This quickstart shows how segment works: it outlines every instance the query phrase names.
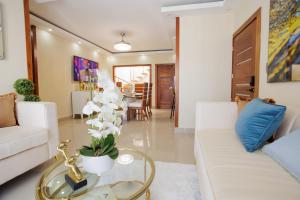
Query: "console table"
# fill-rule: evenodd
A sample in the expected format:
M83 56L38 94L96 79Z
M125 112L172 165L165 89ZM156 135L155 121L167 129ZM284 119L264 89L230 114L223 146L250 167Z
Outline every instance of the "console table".
M90 99L90 91L72 91L72 115L74 119L76 115L77 114L81 116L81 118L83 118L82 108L83 110L83 108Z

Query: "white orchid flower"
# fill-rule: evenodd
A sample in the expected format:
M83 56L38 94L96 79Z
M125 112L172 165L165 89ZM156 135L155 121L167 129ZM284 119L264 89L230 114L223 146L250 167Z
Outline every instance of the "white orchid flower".
M90 115L94 112L100 112L100 110L99 106L97 106L94 102L90 101L84 106L84 107L82 111L84 113L82 114Z
M122 118L121 117L117 117L115 121L115 125L118 127L120 127L122 124Z
M97 118L93 119L87 120L86 124L90 125L94 127L97 127L98 129L102 129L103 125L102 121L101 123L100 120Z
M101 93L95 92L94 94L93 101L97 103L102 103L103 99L102 101L103 97L103 93Z
M105 137L110 134L119 135L122 127L122 118L126 113L127 109L127 105L125 101L123 101L123 95L120 90L120 89L115 86L111 79L109 73L102 71L98 72L98 81L99 87L103 88L103 92L94 92L94 98L86 104L83 109L83 113L89 115L93 114L95 112L99 113L96 117L92 117L92 119L87 120L86 124L90 125L93 128L88 129L88 133L92 135L92 137L101 138Z
M104 114L105 113L107 113L112 114L114 110L114 107L112 105L108 104L107 105L103 105L100 109L100 112Z
M111 131L108 129L104 130L100 131L100 132L103 136L104 137L105 137L110 134L111 134Z
M115 116L111 113L105 113L101 116L103 116L103 121L105 121L113 123L115 119Z
M88 129L88 133L92 135L93 137L98 138L99 138L103 137L103 133L102 135L101 131L96 130L92 129Z
M112 80L111 80L109 75L107 71L103 70L99 71L97 71L98 79L98 86L103 88L106 89L112 89L114 88L114 84Z
M114 90L110 90L110 91L105 90L103 93L103 94L107 99L108 102L115 102L119 99L119 95L117 93L116 94Z
M116 133L118 134L120 130L119 128L112 123L110 122L104 122L104 126L108 128L113 134L117 134Z

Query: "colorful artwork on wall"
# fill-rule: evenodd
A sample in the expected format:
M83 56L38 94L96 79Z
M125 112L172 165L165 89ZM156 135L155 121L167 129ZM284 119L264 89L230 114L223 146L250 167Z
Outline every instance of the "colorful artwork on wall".
M296 81L300 81L300 0L270 0L270 13L269 50L268 65L267 69L268 73L268 82L279 82Z
M74 75L74 81L89 82L89 81L93 82L97 82L97 77L98 63L87 59L76 56L75 55L73 59Z

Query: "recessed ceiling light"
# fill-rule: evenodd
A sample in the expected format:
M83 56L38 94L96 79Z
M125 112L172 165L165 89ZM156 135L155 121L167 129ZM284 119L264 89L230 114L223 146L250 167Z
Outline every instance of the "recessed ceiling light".
M50 28L49 27L48 31L51 32L54 30Z

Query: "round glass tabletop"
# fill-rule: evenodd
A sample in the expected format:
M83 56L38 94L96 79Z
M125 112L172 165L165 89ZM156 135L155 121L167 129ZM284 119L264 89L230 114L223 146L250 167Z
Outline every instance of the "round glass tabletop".
M151 158L144 154L138 151L127 149L121 149L119 156L115 163L114 167L110 170L104 173L99 178L97 175L88 173L81 168L80 168L87 180L87 185L75 191L65 182L65 175L68 170L64 165L63 160L59 160L47 169L45 171L42 175L36 189L36 196L38 200L67 200L71 199L86 200L132 200L141 198L146 199L150 199L150 194L149 187L154 179L155 171L155 165ZM81 166L79 159L78 166Z

